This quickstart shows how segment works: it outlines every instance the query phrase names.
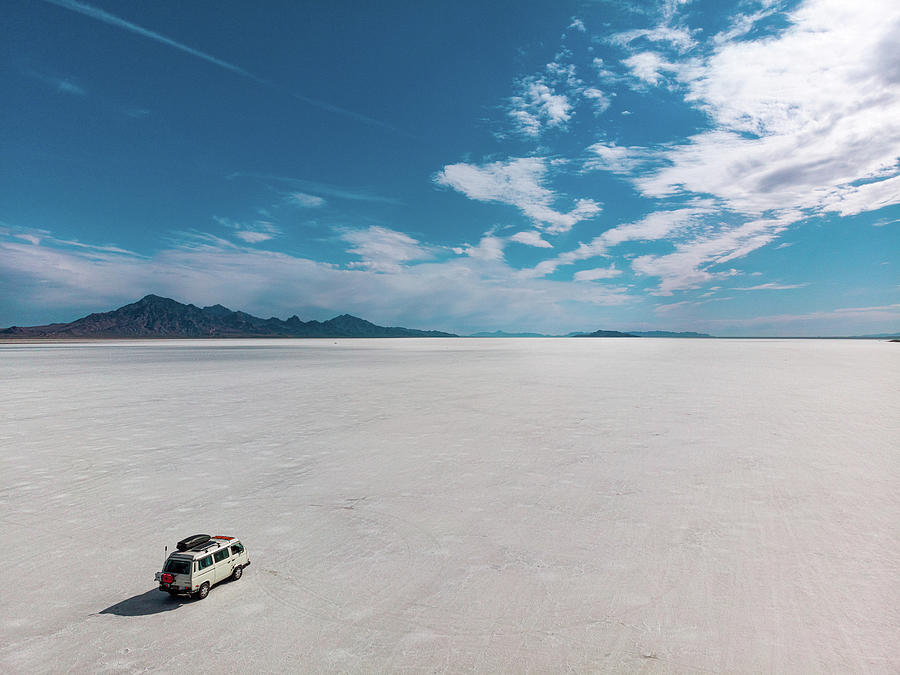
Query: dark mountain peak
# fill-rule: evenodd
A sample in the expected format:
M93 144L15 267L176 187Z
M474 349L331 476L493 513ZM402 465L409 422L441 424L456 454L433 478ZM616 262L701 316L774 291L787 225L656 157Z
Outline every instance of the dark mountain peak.
M241 311L233 311L219 304L202 308L153 294L148 294L139 300L109 312L91 314L70 323L20 328L13 327L2 330L0 334L27 337L155 338L234 337L347 337L409 337L452 336L438 331L420 331L402 328L386 328L346 313L324 322L315 321L303 322L295 315L284 321L274 317L263 319Z
M202 308L202 311L212 314L227 314L232 313L232 310L220 304L214 304L216 305L206 306Z
M161 305L169 307L176 306L187 306L172 299L152 294L148 294L135 303L121 307L120 309L131 306L150 306Z
M324 322L335 325L376 325L364 319L348 314L342 314Z

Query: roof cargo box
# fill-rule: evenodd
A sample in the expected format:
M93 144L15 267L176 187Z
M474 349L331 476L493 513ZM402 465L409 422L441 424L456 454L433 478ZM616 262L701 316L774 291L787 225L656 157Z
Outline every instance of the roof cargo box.
M205 543L211 539L211 536L207 534L196 534L179 541L176 546L178 551L185 551Z

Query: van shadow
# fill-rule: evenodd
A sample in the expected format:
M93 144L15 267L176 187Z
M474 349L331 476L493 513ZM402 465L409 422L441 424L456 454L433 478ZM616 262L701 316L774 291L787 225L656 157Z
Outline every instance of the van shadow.
M121 616L138 616L149 615L174 610L185 604L194 601L188 597L172 596L155 588L117 603L103 610L98 614L111 614Z

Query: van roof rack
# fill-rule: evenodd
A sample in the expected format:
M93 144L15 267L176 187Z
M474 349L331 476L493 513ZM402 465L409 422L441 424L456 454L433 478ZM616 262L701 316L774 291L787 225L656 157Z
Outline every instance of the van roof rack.
M195 546L188 550L195 551L204 551L210 548L215 547L219 548L223 545L219 542L211 539Z

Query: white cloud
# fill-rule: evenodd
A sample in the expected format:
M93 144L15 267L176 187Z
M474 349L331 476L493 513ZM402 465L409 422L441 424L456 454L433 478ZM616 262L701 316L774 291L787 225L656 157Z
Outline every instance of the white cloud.
M694 62L677 63L664 59L660 54L650 51L637 53L621 61L631 72L633 76L648 84L656 86L664 79L666 73L674 74L679 79L684 79L694 68Z
M653 212L635 222L615 227L603 233L599 238L604 247L613 246L626 241L652 241L666 238L674 233L683 231L696 225L700 218L710 213L712 209L709 204L700 203L694 206L674 210Z
M732 18L731 24L728 29L713 36L712 40L714 44L719 45L733 41L746 35L752 30L760 20L773 14L777 9L773 7L768 7L749 14L739 14Z
M617 270L614 264L608 268L598 268L579 271L574 274L574 279L577 281L590 281L613 278L622 274L621 270Z
M653 51L636 54L625 61L634 75L649 84L659 84L671 73L686 88L685 100L707 113L712 127L681 142L653 149L653 157L662 163L648 173L643 149L622 148L601 142L587 149L597 157L585 161L584 170L604 170L629 176L644 197L667 198L694 195L711 196L722 211L721 221L710 229L678 233L672 253L640 256L631 262L636 272L660 277L659 294L694 288L731 273L720 266L772 242L785 228L813 214L833 212L846 217L900 203L900 52L895 48L900 35L900 4L884 1L855 6L833 0L808 0L787 16L790 25L775 36L743 40L757 22L773 12L769 7L738 19L713 41L713 51L705 58L672 63Z
M632 268L638 273L661 278L657 294L670 295L675 291L697 288L712 280L735 275L735 270L709 270L712 266L721 265L743 256L771 242L797 218L796 213L786 212L777 217L747 222L737 227L721 226L717 232L703 233L675 244L675 251L669 254L640 256L632 261Z
M791 25L774 38L721 43L704 62L697 62L678 74L688 88L687 99L708 114L714 127L660 153L670 165L635 181L645 196L665 197L683 193L713 194L733 209L752 214L774 209L834 210L844 215L873 210L900 201L897 158L900 154L900 54L896 47L900 35L900 5L893 1L869 2L857 6L834 0L809 0L788 16ZM657 56L633 63L636 73L649 82L657 82L665 66Z
M572 113L572 106L565 93L556 92L544 79L527 78L520 83L520 93L510 99L511 105L508 113L515 123L519 131L530 136L538 136L545 127L563 127L570 120Z
M599 57L594 57L592 61L592 65L596 72L599 79L606 82L614 82L618 81L622 78L607 67L603 59Z
M581 19L577 17L573 17L571 22L568 28L575 30L582 33L586 32L586 28L584 23Z
M523 231L515 234L510 237L510 241L515 242L534 247L543 248L552 248L551 244L542 238L540 233L536 231Z
M606 231L588 243L580 243L576 249L562 253L555 258L543 261L533 268L521 271L520 275L527 278L544 276L552 273L561 266L571 264L577 261L607 255L609 248L627 241L655 241L694 227L702 217L711 212L710 205L702 202L690 207L668 211L654 212L637 221L617 226Z
M401 265L408 262L428 259L433 256L433 252L413 238L401 232L378 226L372 226L365 229L344 229L340 234L340 238L354 246L347 251L361 257L363 261L351 265L378 272L391 272L398 271Z
M636 257L631 264L634 271L640 274L659 277L660 281L656 294L669 295L676 291L697 288L711 281L734 275L736 271L729 269L711 269L742 257L772 241L798 217L795 212L785 212L771 218L754 220L734 227L724 223L718 223L711 218L717 213L714 203L707 201L699 201L688 208L654 212L639 220L609 229L588 243L581 243L576 249L562 253L520 273L524 277L538 277L551 274L561 266L607 254L610 248L628 241L649 241L671 240L675 251L665 254L648 254Z
M469 257L484 261L502 261L504 257L505 240L487 233L476 246L467 245L462 248L462 252Z
M582 94L584 98L590 101L594 107L594 114L597 115L601 114L607 110L611 104L611 99L602 91L593 87L589 87L584 90Z
M653 156L647 148L619 146L614 143L601 143L590 145L586 150L596 156L584 161L584 170L605 170L622 174L629 174L646 163Z
M580 243L576 249L562 253L555 258L543 261L531 269L523 270L519 273L526 278L544 276L552 273L561 266L571 264L577 261L607 255L608 248L627 241L651 241L658 240L695 225L698 219L709 212L709 206L701 204L692 207L670 211L655 212L637 221L611 228L587 243Z
M277 235L281 234L281 230L273 223L268 221L258 220L248 223L241 223L224 217L214 216L213 220L224 227L235 230L235 236L247 243L258 243L272 239Z
M310 208L316 208L325 205L326 201L324 198L311 194L300 192L294 192L289 195L289 201L293 204L301 207Z
M836 212L843 216L855 215L867 211L874 211L889 205L900 203L900 175L882 180L878 180L860 185L843 185L836 189L823 200L823 210L827 212Z
M268 240L273 238L273 235L268 233L256 231L237 231L234 235L248 243L257 243Z
M635 29L614 34L609 40L614 44L625 47L635 40L641 38L654 42L660 42L669 43L678 50L683 52L691 49L697 45L688 29L661 25L651 29Z
M663 22L667 23L671 22L680 7L680 6L689 4L692 0L663 0L661 9L662 9Z
M601 211L600 205L590 199L578 199L571 211L564 213L551 208L558 196L543 184L548 173L547 162L542 158L514 158L504 162L496 162L480 166L472 164L461 163L445 166L434 179L438 185L450 187L477 201L505 203L516 206L542 230L552 233L567 232L577 223L592 217Z
M572 55L564 48L539 74L518 78L515 83L517 93L509 99L507 113L512 120L517 131L527 136L538 137L548 129L566 130L580 103L586 102L590 105L595 116L601 114L610 106L611 98L597 87L588 86L577 75L575 65L569 61ZM594 59L594 64L604 80L602 59Z
M27 242L33 245L40 245L42 238L41 234L33 233L18 233L10 235Z

